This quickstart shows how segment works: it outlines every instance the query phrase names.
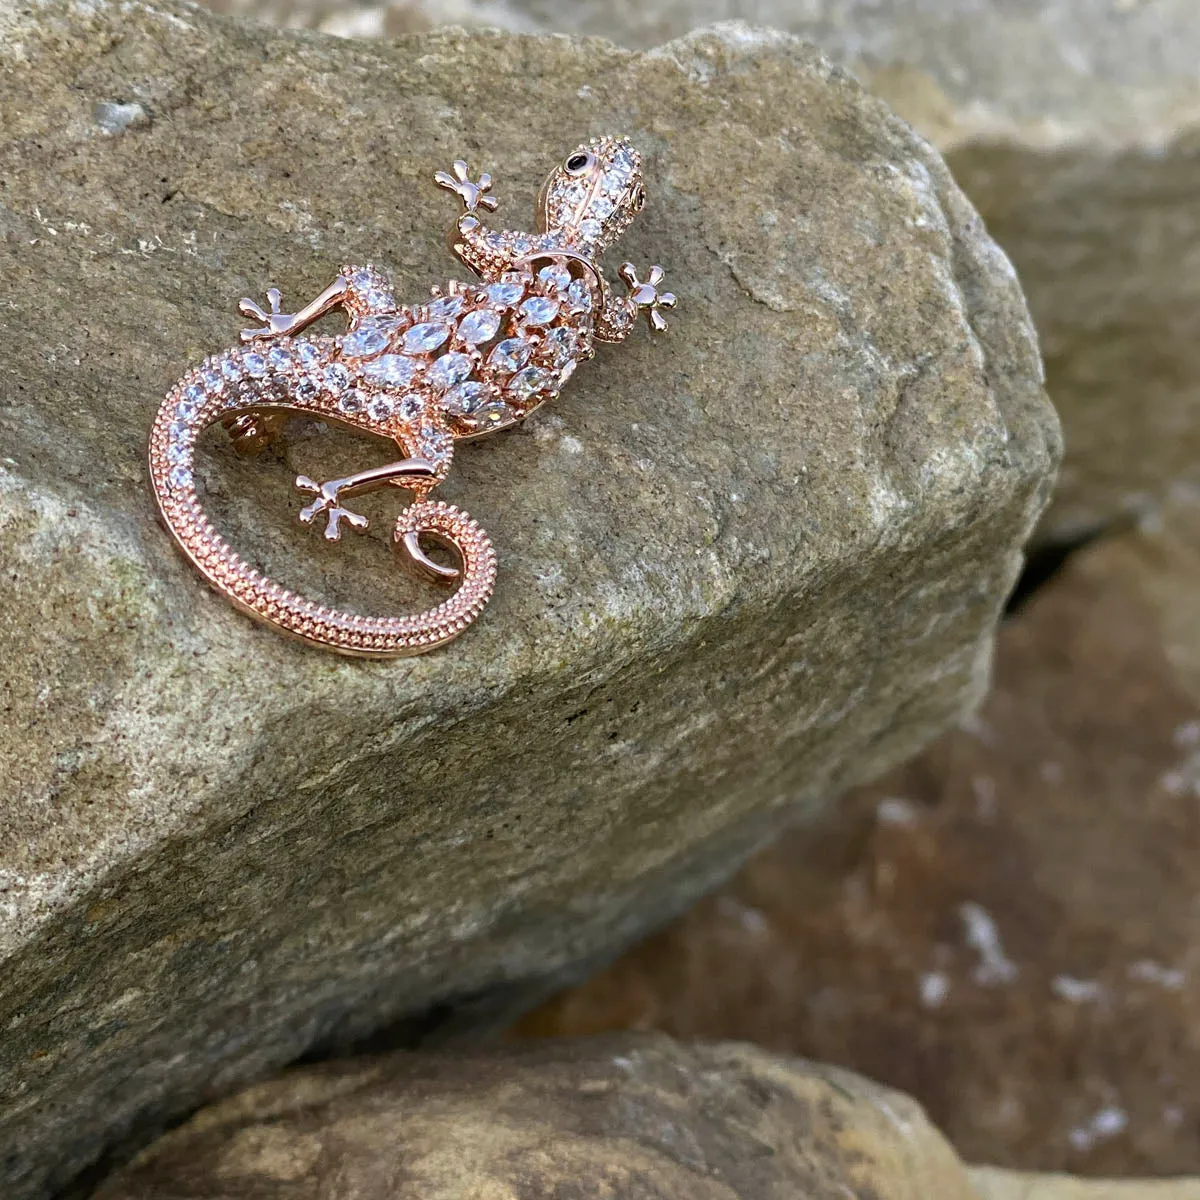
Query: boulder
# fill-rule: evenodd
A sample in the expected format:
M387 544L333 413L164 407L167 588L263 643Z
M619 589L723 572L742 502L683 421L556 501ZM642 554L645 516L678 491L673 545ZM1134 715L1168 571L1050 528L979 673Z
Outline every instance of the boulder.
M989 1168L978 1168L969 1173L981 1200L1200 1200L1200 1179L1159 1180L1143 1179L1125 1181L1082 1179L1059 1175L1026 1174Z
M356 5L334 0L216 0L260 16L309 23L348 34L377 35L450 22L599 35L633 47L650 47L707 23L743 17L802 36L845 65L942 151L959 182L1017 268L1041 337L1050 394L1063 420L1067 453L1056 498L1039 533L1045 541L1069 540L1160 503L1175 481L1200 481L1200 207L1200 155L1200 7L1191 0L1045 0L1039 3L983 0L967 5L916 0L759 0L751 6L737 0L406 0L390 5Z
M395 1045L499 1021L687 906L786 821L811 818L844 790L907 757L979 698L995 623L1049 489L1061 446L1016 277L933 151L846 75L791 37L716 33L645 55L586 41L447 32L378 45L246 26L185 5L47 2L0 11L0 559L3 722L0 731L0 1194L41 1197L106 1151L263 1072L379 1034ZM558 403L517 431L462 449L443 492L488 527L500 558L497 594L483 618L453 647L421 659L382 663L336 659L258 627L205 588L156 523L144 465L147 432L161 397L184 368L237 339L236 300L278 282L289 302L316 294L342 262L379 262L414 303L452 269L443 241L455 206L429 179L459 154L492 173L511 222L527 223L541 177L582 135L624 130L646 154L649 205L620 248L640 265L662 261L681 303L663 342L642 335L581 369ZM198 468L216 524L249 561L333 601L404 611L425 599L394 570L382 533L331 545L297 523L296 471L319 477L385 461L386 448L304 426L278 459L240 461L215 437Z
M524 1032L573 1035L616 1027L659 1028L684 1037L733 1037L845 1064L914 1095L968 1161L1116 1176L1195 1173L1195 1114L1200 1108L1200 1015L1196 804L1200 799L1200 495L1180 491L1158 520L1077 553L1000 632L994 688L977 715L899 771L844 799L826 828L793 833L751 861L736 881L580 989L525 1019Z
M155 1144L98 1190L93 1200L142 1200L146 1197L317 1200L332 1196L369 1200L460 1200L464 1197L687 1197L691 1200L764 1200L858 1196L889 1200L975 1200L975 1192L950 1148L911 1099L835 1068L776 1058L746 1045L683 1046L661 1036L627 1036L550 1042L466 1055L405 1054L298 1069L213 1106Z

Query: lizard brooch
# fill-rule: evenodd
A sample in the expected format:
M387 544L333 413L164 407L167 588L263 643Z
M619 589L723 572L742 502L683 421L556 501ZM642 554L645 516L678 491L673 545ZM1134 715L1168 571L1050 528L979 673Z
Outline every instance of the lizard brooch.
M643 281L629 262L619 268L627 294L612 289L597 262L645 204L640 157L626 139L603 137L581 145L550 173L538 197L536 233L488 230L479 215L497 208L487 173L474 180L461 160L433 179L460 200L463 210L449 233L452 252L478 279L433 287L429 302L398 306L386 279L374 266L344 267L330 286L297 313L283 313L278 289L266 292L267 308L243 298L239 311L260 324L241 333L242 345L210 357L177 381L158 410L150 436L150 475L162 517L181 549L213 586L246 613L311 644L348 655L383 657L419 654L449 642L478 617L491 595L496 573L496 555L487 535L467 513L429 495L449 472L455 443L512 427L558 393L581 361L593 357L595 342L619 343L629 336L642 312L659 332L676 297L659 289L664 271L654 265ZM235 553L212 526L200 502L193 469L196 440L208 426L221 421L241 452L255 453L278 438L289 415L332 422L395 442L400 460L334 480L295 480L308 502L299 512L301 522L323 524L324 536L336 542L345 527L361 531L368 521L346 505L352 496L388 485L409 490L413 500L395 522L394 544L408 564L427 577L456 587L450 597L427 611L403 616L366 616L327 607L273 582ZM342 336L297 336L311 324L339 307L345 311L348 329ZM428 556L430 541L451 550L459 565L450 567Z

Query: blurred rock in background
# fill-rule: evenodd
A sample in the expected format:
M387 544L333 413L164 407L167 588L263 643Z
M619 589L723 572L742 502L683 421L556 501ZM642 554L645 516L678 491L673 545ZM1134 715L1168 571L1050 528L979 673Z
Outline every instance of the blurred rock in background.
M924 0L534 0L414 0L390 6L301 1L281 8L255 0L235 0L238 12L347 34L390 35L445 22L594 34L634 47L649 47L703 24L734 18L799 33L852 71L943 151L954 174L1018 269L1041 336L1050 393L1064 422L1067 455L1056 498L1040 532L1046 540L1072 540L1119 517L1153 508L1176 480L1200 481L1200 128L1200 6L1193 0L1048 0L1027 4L988 0L968 5Z
M968 1160L1096 1174L1167 1174L1195 1171L1200 1130L1200 802L1200 494L1178 490L1164 513L1140 530L1080 552L1000 633L995 687L976 718L883 782L859 792L824 836L795 832L750 862L737 880L583 987L527 1018L518 1028L526 1034L574 1034L621 1027L666 1030L680 1037L733 1037L846 1065L916 1096Z
M625 1034L456 1055L406 1054L298 1069L212 1107L164 1138L102 1188L93 1200L214 1200L328 1200L447 1200L590 1196L744 1200L857 1196L894 1200L978 1200L951 1148L909 1098L836 1068L783 1060L746 1045L684 1046L665 1038Z

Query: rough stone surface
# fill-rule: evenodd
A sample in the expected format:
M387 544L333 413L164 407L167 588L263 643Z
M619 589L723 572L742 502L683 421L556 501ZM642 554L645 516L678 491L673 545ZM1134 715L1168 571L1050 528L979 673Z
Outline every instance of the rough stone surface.
M988 1168L977 1168L969 1173L981 1200L1200 1200L1200 1180L1191 1179L1163 1180L1144 1179L1125 1181L1079 1179L1060 1175L1045 1175L1018 1173Z
M0 573L4 577L0 979L0 1193L35 1196L126 1135L297 1057L344 1045L413 1014L434 1014L393 1034L408 1037L534 994L683 908L776 829L911 753L982 691L996 614L1048 489L1060 446L1016 278L931 150L849 79L793 39L709 36L645 57L595 43L448 33L381 45L249 28L188 7L50 4L4 9L0 38ZM442 239L454 207L428 176L459 154L493 170L510 219L524 224L548 164L581 134L625 129L647 154L651 205L621 249L637 262L663 261L682 303L665 342L636 341L582 369L559 404L521 431L462 450L446 492L490 528L502 562L497 596L481 622L447 652L398 664L347 663L262 631L202 586L153 519L142 454L158 399L184 366L236 337L235 299L279 282L287 299L315 294L340 261L377 260L413 299L450 270ZM315 584L334 602L407 608L417 602L376 535L331 548L296 522L291 477L384 462L385 448L307 432L281 462L238 462L217 444L203 467L211 507L235 545L289 583Z
M626 1036L534 1045L461 1057L408 1054L293 1071L200 1113L100 1189L94 1200L142 1200L146 1197L317 1200L332 1196L371 1200L610 1196L702 1200L827 1200L848 1196L895 1200L976 1200L954 1154L911 1099L838 1069L779 1059L748 1046L685 1047L662 1037Z
M1017 267L1042 339L1049 390L1063 420L1068 453L1055 499L1041 536L1067 539L1159 502L1173 483L1200 477L1200 204L1200 6L1193 0L988 0L967 4L904 0L603 0L431 0L365 7L319 0L223 0L243 11L358 34L392 33L445 21L601 35L630 46L650 47L705 23L737 18L798 33L841 62L939 147L966 192Z
M1000 632L994 689L977 717L897 773L847 799L830 829L791 835L753 860L734 883L581 989L525 1020L527 1032L572 1034L617 1026L656 1027L687 1037L734 1037L845 1064L915 1095L968 1161L1107 1175L1196 1173L1200 1108L1200 940L1197 936L1200 774L1200 497L1179 494L1163 522L1083 551Z

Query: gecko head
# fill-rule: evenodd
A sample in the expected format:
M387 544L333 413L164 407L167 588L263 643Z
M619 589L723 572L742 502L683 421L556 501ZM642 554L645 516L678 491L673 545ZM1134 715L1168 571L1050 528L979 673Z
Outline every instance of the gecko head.
M640 156L626 138L600 137L579 145L550 173L541 190L538 209L539 231L561 230L587 254L596 254L612 244L645 205Z

